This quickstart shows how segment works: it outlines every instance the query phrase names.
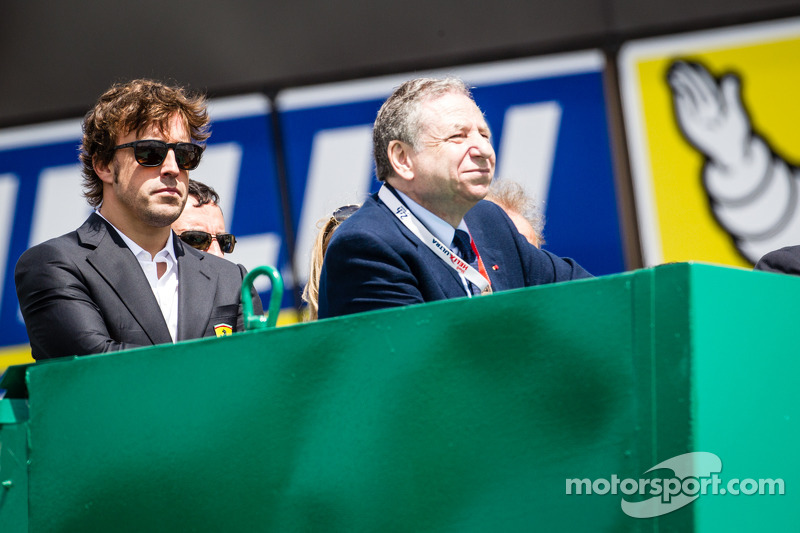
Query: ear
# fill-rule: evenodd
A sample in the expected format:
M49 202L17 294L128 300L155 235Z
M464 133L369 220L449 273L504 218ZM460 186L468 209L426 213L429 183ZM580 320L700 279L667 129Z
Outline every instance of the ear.
M414 152L411 146L404 142L397 140L393 140L389 143L387 151L389 160L397 176L405 180L410 180L414 178L415 174L413 156Z
M102 163L96 153L92 158L93 168L95 172L104 183L113 183L113 171L111 167L111 163Z

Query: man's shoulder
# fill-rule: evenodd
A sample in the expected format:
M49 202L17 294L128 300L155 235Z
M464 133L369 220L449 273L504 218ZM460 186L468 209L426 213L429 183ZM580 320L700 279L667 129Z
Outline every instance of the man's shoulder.
M49 239L31 247L30 250L37 249L61 249L66 250L84 248L84 247L93 248L98 245L109 231L109 227L105 221L101 217L93 212L84 222L81 226L74 230L54 238Z
M492 219L503 218L504 211L501 207L494 203L487 200L481 200L466 213L465 218L468 222L471 219L490 218Z
M400 223L386 205L376 199L373 195L368 198L359 209L339 226L334 232L329 245L329 250L345 244L349 247L356 247L363 246L366 241L381 241L408 240L404 233Z
M474 237L481 234L492 235L494 240L501 239L505 236L513 237L514 232L509 231L513 228L513 224L503 209L495 203L485 200L481 200L465 215L464 219ZM503 227L510 230L508 231L503 231Z
M39 261L45 261L52 257L59 256L73 256L84 255L89 251L81 246L77 231L73 231L68 233L45 241L32 246L23 252L20 258L21 263L32 260Z
M369 225L369 222L375 218L390 218L392 214L388 207L384 204L374 195L370 195L363 203L360 208L343 222L340 227L350 226Z
M794 245L775 250L768 253L761 258L755 266L756 270L789 274L796 275L800 275L800 245Z

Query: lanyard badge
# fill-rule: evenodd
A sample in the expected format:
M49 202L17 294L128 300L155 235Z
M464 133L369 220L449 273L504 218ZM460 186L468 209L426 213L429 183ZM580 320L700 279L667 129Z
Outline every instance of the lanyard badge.
M432 234L400 201L386 186L382 186L378 193L379 198L384 202L401 222L421 241L448 265L480 289L480 295L490 294L492 291L488 276L474 242L470 239L471 246L476 255L479 264L480 272L466 262Z

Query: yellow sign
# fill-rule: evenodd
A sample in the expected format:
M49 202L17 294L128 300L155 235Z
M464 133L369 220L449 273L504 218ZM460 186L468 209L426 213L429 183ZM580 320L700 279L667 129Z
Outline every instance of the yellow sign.
M620 75L625 119L645 266L677 261L702 261L750 268L767 251L800 243L800 195L797 190L800 171L792 163L800 160L800 18L629 43L620 54Z
M17 346L11 346L0 348L0 376L8 367L13 365L33 363L34 361L31 355L31 350L29 345L21 345Z

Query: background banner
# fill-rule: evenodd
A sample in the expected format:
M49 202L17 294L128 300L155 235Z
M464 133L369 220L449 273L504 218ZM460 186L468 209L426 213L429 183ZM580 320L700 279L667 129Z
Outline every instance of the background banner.
M797 89L800 85L800 18L626 43L619 58L624 117L627 131L636 203L645 267L664 262L697 260L749 268L768 251L800 242L800 216L796 164L800 157L800 107L797 103Z
M316 234L318 221L342 205L362 202L368 193L377 191L379 184L373 174L371 129L379 107L398 85L413 77L454 75L468 83L491 128L497 159L496 179L511 179L521 183L543 208L546 220L544 232L547 250L574 258L595 275L624 271L603 81L604 58L599 52L592 51L541 58L518 60L295 89L280 93L276 102L282 128L297 239L296 266L300 282L306 282L309 252Z
M393 89L407 79L423 75L456 75L470 84L491 128L498 159L497 177L520 181L544 208L546 249L575 259L596 276L622 271L624 267L603 83L604 58L600 52L592 51L540 58L509 61L286 90L278 95L273 106L266 97L258 94L211 100L212 133L202 163L190 176L217 189L228 228L238 239L235 251L227 258L250 269L265 263L279 268L286 282L283 322L297 320L296 303L307 278L309 252L318 229L317 222L341 205L361 202L379 187L373 170L371 128L378 108ZM5 327L0 343L0 364L26 356L27 338L19 313L12 274L17 260L26 248L77 228L91 211L81 195L79 163L80 120L0 130L0 270L0 317ZM267 278L259 278L257 286L266 301L269 288Z

